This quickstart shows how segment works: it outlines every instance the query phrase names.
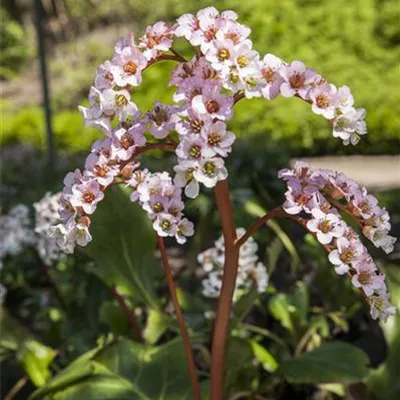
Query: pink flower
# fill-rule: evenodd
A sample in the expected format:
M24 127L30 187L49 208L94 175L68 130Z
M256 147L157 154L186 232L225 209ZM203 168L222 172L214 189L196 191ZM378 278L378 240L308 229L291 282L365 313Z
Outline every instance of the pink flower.
M199 134L204 128L212 123L212 118L207 114L200 114L195 111L190 107L185 111L187 112L181 118L177 120L175 127L176 131L182 136L190 134Z
M207 156L207 146L205 141L203 137L198 135L191 134L191 135L184 135L176 150L176 155L182 159L186 159L194 161L199 160Z
M130 118L136 118L140 114L136 105L136 104L130 101L130 95L127 90L123 90L115 91L111 89L105 89L102 93L100 99L100 104L103 114L111 119L115 116L120 119L121 122L127 121L129 117Z
M112 71L112 64L108 60L103 63L103 64L98 67L97 66L97 71L95 81L95 86L96 88L101 90L102 89L112 88L115 83L115 79L113 74Z
M217 118L223 120L232 118L233 113L232 109L233 103L233 98L229 96L222 95L220 92L220 88L216 86L206 86L203 90L202 94L194 97L192 101L192 107L194 111L200 114L207 114L214 118Z
M160 21L152 25L147 27L145 35L141 37L139 46L144 50L143 54L148 61L156 58L159 52L166 52L172 47L172 43L174 32L168 24L162 21Z
M168 136L171 131L175 129L175 123L178 118L176 114L179 110L179 108L175 106L164 105L159 102L155 102L153 110L146 114L146 121L148 121L150 125L150 132L155 138L159 139L163 139Z
M219 40L213 40L210 45L205 57L211 64L214 69L218 71L224 68L228 68L234 64L234 53L235 55L234 45L232 41L227 39L221 41Z
M337 90L336 97L336 101L339 107L344 108L352 107L354 104L354 99L348 86L342 86Z
M307 186L303 187L299 182L294 181L290 181L288 188L288 190L285 194L286 200L283 205L283 209L284 209L286 213L293 215L301 213L304 210L309 211L308 204L313 196L317 193L317 188L313 186Z
M313 219L310 219L307 223L307 228L312 232L316 233L317 238L320 243L325 245L331 243L333 238L338 238L342 237L344 232L344 228L339 217L334 214L326 214L319 209L314 207L311 212Z
M146 145L146 138L144 134L146 129L144 124L140 122L137 123L135 123L128 129L121 127L118 128L113 131L112 142L112 157L118 160L128 160L132 155L136 148Z
M335 266L335 270L338 274L342 275L348 272L351 265L356 262L361 256L363 252L363 246L359 240L350 241L342 236L336 241L337 249L330 252L328 257L330 262Z
M204 127L201 132L201 136L206 140L205 157L212 157L216 155L219 155L225 158L231 150L231 146L235 140L235 135L231 132L226 130L226 125L223 121L218 121Z
M91 153L87 158L85 164L85 175L91 179L96 179L98 183L104 187L109 186L114 179L118 174L119 170L118 166L109 166L108 164L109 160L102 155L98 155Z
M71 205L76 209L81 207L86 214L92 214L95 210L98 203L104 198L104 194L100 187L99 183L95 180L92 180L81 183L82 184L77 184L72 187L72 195L70 199Z
M362 288L366 296L371 296L376 290L378 291L382 289L386 290L385 279L385 275L376 274L376 268L372 261L373 260L365 260L355 265L356 274L353 275L352 280L352 284L357 288Z
M141 74L143 69L147 66L147 61L145 56L134 46L130 46L128 47L124 47L121 52L116 54L113 59L112 62L111 70L114 76L116 84L121 87L125 87L126 85L137 86L141 83L142 78Z
M228 175L228 173L224 165L223 159L219 158L213 158L207 159L201 161L198 169L194 171L194 178L199 182L203 183L205 186L210 188L215 186L217 182L226 179Z
M396 314L396 308L389 303L390 294L386 293L381 293L383 294L375 295L368 298L371 309L371 315L373 319L381 318L385 323L389 316Z
M335 115L336 104L336 98L337 90L335 86L331 84L325 83L315 87L311 89L309 93L309 97L312 102L312 110L315 114L323 116L328 119L332 119Z
M279 72L280 67L283 65L283 61L279 58L271 54L266 54L264 57L262 62L260 62L260 68L261 74L266 83L262 91L264 98L271 100L275 98L279 93L281 84L283 83L283 79Z
M233 44L236 45L248 38L251 32L250 28L237 22L237 21L230 17L220 28L216 33L216 39L221 41L228 40L232 41Z
M200 29L199 22L198 18L197 18L191 14L183 14L182 16L178 18L176 27L175 28L175 32L176 36L181 37L185 37L188 41L192 43L192 37L195 32ZM197 44L195 45L197 45L201 44L196 42Z
M192 198L196 198L199 193L199 184L194 177L194 172L199 166L198 162L194 161L185 160L180 162L178 165L174 166L174 170L176 174L174 178L174 184L179 187L185 187L184 193L187 197Z
M95 88L91 86L89 94L89 102L91 105L91 107L87 107L79 106L78 108L85 120L85 125L89 126L93 126L102 129L105 134L109 134L111 123L109 116L103 115L103 99L102 92Z
M279 69L279 73L284 80L280 88L281 94L285 97L291 97L297 94L304 99L308 99L308 94L312 84L318 76L313 69L306 69L303 63L299 61L294 61L289 65L284 65Z
M379 213L380 209L378 205L378 200L372 195L367 193L366 188L362 188L364 189L355 191L353 200L351 201L352 211L355 215L360 216L365 219L368 219Z
M175 236L177 229L177 227L175 219L171 214L163 213L158 216L155 219L153 223L153 227L159 236L164 237L171 236Z
M334 128L333 133L333 137L340 137L345 145L351 144L356 145L360 139L360 135L364 135L367 134L366 124L364 120L366 113L365 109L355 109L350 107L345 109L335 117L333 125Z
M187 241L187 237L193 236L194 232L194 227L193 223L188 220L187 218L183 218L177 225L175 236L176 239L179 244L183 244Z

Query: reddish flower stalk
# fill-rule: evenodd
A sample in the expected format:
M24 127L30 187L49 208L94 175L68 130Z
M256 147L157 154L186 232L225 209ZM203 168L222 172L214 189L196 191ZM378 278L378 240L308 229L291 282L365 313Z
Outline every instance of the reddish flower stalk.
M115 285L114 285L110 287L110 288L112 295L114 298L118 303L122 311L125 315L134 333L138 340L142 343L144 343L144 339L142 334L142 330L134 314L133 310L129 308L123 296L119 294L117 290Z
M238 268L239 247L235 245L236 237L236 230L233 213L233 209L229 194L228 182L225 180L217 183L215 190L216 200L220 216L225 245L225 258L223 279L220 297L219 296L218 305L214 328L212 344L212 357L211 372L210 395L210 400L221 400L223 397L224 367L227 333Z
M186 359L189 370L189 373L192 387L193 399L196 400L201 400L200 388L190 340L189 334L186 328L183 314L180 307L176 291L176 287L174 282L172 270L168 260L168 256L165 247L163 237L157 236L158 246L161 253L161 257L168 286L175 312L180 330L185 351Z

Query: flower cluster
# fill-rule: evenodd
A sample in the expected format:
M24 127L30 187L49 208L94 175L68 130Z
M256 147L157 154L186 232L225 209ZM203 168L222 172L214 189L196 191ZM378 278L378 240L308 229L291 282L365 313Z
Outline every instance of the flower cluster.
M192 236L194 232L193 223L184 218L183 214L184 204L181 198L181 189L174 185L169 174L165 172L161 173L151 173L147 170L138 170L133 172L132 176L128 183L134 190L131 196L131 201L138 201L149 217L153 222L153 226L158 235L162 237L170 236L174 236L179 244L183 244L188 236Z
M29 217L29 211L28 207L22 204L18 204L10 209L9 213L5 215L0 215L0 265L2 265L2 261L8 256L14 256L20 253L24 248L35 245L36 241L36 238L32 229L31 228L31 221Z
M366 134L365 109L355 109L353 97L347 85L338 88L329 83L312 69L308 68L300 61L295 61L287 63L272 54L266 54L262 60L259 53L252 48L252 43L249 38L250 29L238 22L236 13L229 11L220 13L212 6L199 11L196 15L186 14L178 19L175 35L184 37L194 46L200 46L201 51L219 79L223 87L235 93L244 93L246 98L261 97L272 101L279 93L286 98L296 96L311 104L313 112L332 121L333 127L333 135L342 139L345 144L355 144L359 141L360 135Z
M104 190L112 184L127 182L135 189L133 172L137 167L133 160L138 154L155 146L175 150L177 158L172 182L163 174L140 173L146 175L146 181L140 183L140 188L145 187L147 180L166 182L166 186L174 186L174 195L164 194L144 200L140 193L137 199L154 222L154 227L159 234L174 236L183 243L185 235L181 235L181 229L193 233L192 225L181 217L183 205L177 200L182 189L187 197L196 198L201 184L210 188L228 176L224 161L231 151L235 137L226 124L232 118L234 104L244 97L263 97L271 100L279 94L286 97L296 96L311 104L313 111L332 121L335 136L339 136L347 143L356 143L359 136L365 133L364 111L354 109L351 93L346 86L338 89L298 61L289 64L268 53L262 60L249 38L250 29L238 22L236 13L232 11L219 12L213 7L207 7L195 15L184 14L173 26L161 21L147 28L145 34L136 41L132 34L118 40L115 45L113 57L98 67L94 83L89 92L89 107L79 107L86 123L101 128L106 138L94 144L92 153L87 158L84 172L76 171L67 175L61 199L60 223L54 231L58 243L66 252L72 252L76 243L84 245L91 240L89 230L90 216L104 196ZM152 110L142 113L132 99L132 90L141 84L145 70L159 60L171 60L179 62L172 74L170 84L176 87L173 106L155 102ZM186 39L193 47L195 56L187 62L172 46L176 37ZM179 203L177 215L151 210L154 202L164 210L170 200Z
M240 248L238 274L233 299L235 303L238 300L254 286L259 294L265 292L269 278L265 265L259 261L257 253L258 249L258 245L253 238L249 238ZM205 297L217 298L221 291L225 249L224 244L224 239L222 236L215 242L215 246L206 250L198 255L198 261L201 265L201 274L206 276L201 283L203 287L202 292ZM237 228L237 237L242 236L245 232L245 228Z
M387 253L392 252L396 239L388 234L391 228L389 215L386 209L379 206L376 198L365 189L343 174L329 170L313 169L305 163L297 162L291 170L286 169L279 172L279 177L286 181L287 186L286 199L283 208L287 214L293 216L302 214L307 217L298 219L317 239L329 253L329 260L338 274L348 274L354 286L361 289L368 300L371 307L371 314L374 319L379 317L385 320L394 312L394 307L390 305L384 275L380 273L359 236L342 218L340 211L344 212L354 219L359 226L364 236L376 246L381 248Z
M62 254L55 240L51 235L52 231L52 227L56 225L60 222L58 210L60 207L60 193L52 194L47 192L44 197L38 202L33 204L35 211L35 231L37 238L36 247L39 255L45 264L49 266L55 261L59 260Z

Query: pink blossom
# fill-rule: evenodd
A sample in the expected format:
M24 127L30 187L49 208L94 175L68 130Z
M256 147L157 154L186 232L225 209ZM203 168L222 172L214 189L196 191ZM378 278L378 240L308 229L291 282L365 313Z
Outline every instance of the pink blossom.
M175 236L177 229L177 227L175 219L171 214L163 213L156 217L153 223L153 227L159 236L164 237L171 236Z
M174 184L179 187L185 187L184 193L187 197L192 198L197 198L199 191L199 184L194 177L194 172L199 166L198 162L187 160L183 160L178 165L174 166L174 170L176 173L174 180Z
M202 158L206 157L208 153L207 144L205 140L202 136L192 134L190 135L184 135L176 150L176 155L182 159L188 159L193 161L202 159Z
M312 84L318 76L313 69L306 69L303 63L299 61L294 61L289 65L284 65L279 69L279 73L284 80L280 88L281 94L285 97L291 97L297 94L304 99L308 99L308 94Z
M92 214L95 210L98 203L104 198L104 194L100 187L99 183L95 180L89 180L91 181L86 181L80 184L77 184L72 187L72 195L70 199L71 205L76 209L81 207L86 214Z
M353 200L351 201L352 211L356 216L360 216L365 219L368 219L372 217L380 211L380 209L378 205L378 201L374 195L368 194L365 188L355 191Z
M111 89L105 89L102 93L100 100L100 104L103 114L111 119L115 116L123 122L128 120L128 118L136 118L139 113L138 109L135 103L130 101L130 93L126 90L121 90L115 91Z
M315 114L323 116L328 119L332 119L335 115L336 104L336 98L337 90L335 86L331 84L325 83L320 85L319 85L312 88L309 93L309 97L312 102L312 110Z
M205 57L211 64L214 69L218 71L224 68L228 68L234 64L234 53L235 55L234 45L232 41L227 39L221 41L219 40L213 40L210 45Z
M126 161L130 158L137 147L145 146L146 142L146 137L144 136L145 130L145 125L139 122L135 123L127 129L119 127L113 131L112 142L112 157L118 160Z
M140 38L140 42L139 46L144 50L143 54L148 61L152 60L158 56L159 52L166 52L172 47L172 43L174 32L168 24L162 21L160 21L152 25L147 27L145 35Z
M215 86L206 86L203 90L202 94L194 97L192 101L192 107L194 111L200 114L209 114L211 117L216 118L223 120L232 118L233 113L232 109L233 103L233 98L229 96L222 95L220 92L220 88Z
M396 308L389 303L390 294L386 293L381 294L372 296L368 299L371 309L371 315L374 320L378 318L386 322L389 316L396 314Z
M307 228L312 232L316 233L318 241L322 244L330 244L333 238L341 238L344 232L344 228L339 217L334 214L326 214L318 208L314 208L311 212L313 219L310 219L307 223Z
M371 296L374 292L374 291L382 289L387 290L384 282L385 278L385 275L377 274L375 265L372 262L372 260L368 260L355 264L354 267L356 271L352 278L352 284L357 288L362 288L366 296Z
M206 143L205 152L204 151L205 157L212 157L218 155L225 157L230 153L232 144L235 140L235 135L231 132L226 130L226 124L220 120L209 125L204 126L201 132L201 135L204 139Z
M212 117L207 114L202 114L198 113L190 107L186 109L186 111L182 116L179 120L177 120L175 127L176 131L182 136L190 134L199 134L206 127L212 123Z
M347 273L351 265L358 260L363 252L363 246L359 240L350 241L342 236L341 238L337 239L336 246L337 244L337 249L330 252L328 257L330 262L334 265L336 272L341 275Z
M260 68L261 74L266 83L266 84L262 90L262 94L266 99L271 100L275 98L280 92L280 87L283 82L283 77L279 74L279 70L283 64L282 60L272 54L266 54L264 57L262 62L260 62Z
M360 139L360 135L364 135L367 133L366 124L364 120L366 113L364 109L355 109L351 107L345 109L336 116L334 120L333 127L334 127L333 134L334 137L340 137L345 145L351 144L356 145Z
M112 72L112 66L111 62L107 60L103 64L98 67L97 66L97 71L95 81L95 87L100 90L103 89L111 88L115 85L115 80L114 76Z
M223 159L219 158L213 158L207 159L201 161L198 169L194 171L194 178L199 182L203 183L205 186L210 188L215 186L217 182L226 179L228 175L228 173L224 165Z
M142 71L147 65L147 61L145 56L139 51L137 47L133 46L122 48L121 52L116 54L113 59L112 62L111 70L114 76L116 84L121 87L125 87L126 85L137 86L141 83L142 77Z
M109 160L103 155L98 155L91 153L87 158L85 164L85 176L87 176L91 179L96 179L99 184L104 187L109 186L114 179L118 174L119 170L118 166L112 166L108 165Z
M194 232L194 227L193 223L188 220L187 218L183 218L177 225L175 236L176 239L179 244L183 244L187 241L187 237L193 236Z
M175 129L175 123L178 118L176 114L179 110L179 108L175 106L164 105L159 102L155 102L153 110L148 112L146 115L146 121L148 121L150 125L150 132L155 138L159 139L163 139L168 136L171 131Z

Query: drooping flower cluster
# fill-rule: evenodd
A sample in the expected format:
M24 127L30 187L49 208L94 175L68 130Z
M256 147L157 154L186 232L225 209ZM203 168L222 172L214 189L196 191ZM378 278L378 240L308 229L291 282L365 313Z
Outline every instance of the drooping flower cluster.
M134 189L131 198L132 201L138 201L141 206L147 213L149 217L153 222L153 226L158 235L162 237L173 236L176 238L177 242L181 244L185 242L188 236L192 236L194 232L193 223L183 217L184 204L181 198L181 189L174 185L171 178L168 173L151 173L147 170L138 170L133 173L131 178L127 184Z
M161 21L147 28L144 36L136 41L132 34L118 40L114 48L114 56L98 67L94 85L90 90L89 99L90 107L79 107L87 124L99 127L107 138L95 143L92 154L87 158L84 172L77 171L67 175L62 196L61 222L55 230L58 244L67 252L72 252L76 243L84 245L91 240L89 230L90 216L95 210L98 202L102 200L104 190L112 184L130 181L136 166L133 159L144 151L155 146L175 150L177 157L173 180L174 193L180 193L181 187L187 197L194 198L198 195L200 184L210 188L228 176L224 161L231 151L235 137L226 124L233 117L233 105L244 97L263 97L270 100L281 94L287 97L296 96L312 104L313 111L332 121L335 136L339 136L347 143L357 143L359 135L365 134L364 111L353 109L353 99L347 86L337 89L299 61L289 64L268 53L262 60L249 38L250 29L238 22L236 13L232 11L219 12L212 6L199 11L196 15L186 14L180 17L174 26ZM175 105L168 105L155 102L152 110L142 113L132 99L132 90L141 84L145 70L159 60L173 60L178 62L169 83L177 88L173 98ZM175 218L171 229L164 220L165 231L160 224L163 219L150 210L151 204L139 197L139 202L147 211L158 233L165 232L183 242L185 237L180 236L180 226L186 226L186 232L193 232L191 225L185 220L169 215L168 219ZM175 37L184 38L193 46L195 56L188 61L178 54L173 45ZM162 174L150 174L151 181L161 179ZM177 215L182 214L182 207Z
M269 278L265 265L259 259L257 254L258 246L253 238L249 238L240 248L238 274L234 292L233 301L236 302L254 286L258 293L264 293L268 284ZM198 261L201 265L201 274L206 276L201 283L203 287L202 292L205 297L217 298L221 291L225 249L223 235L215 242L215 246L206 250L198 255ZM237 228L237 237L242 236L245 232L245 228Z
M35 211L35 231L37 238L36 247L39 255L45 264L49 266L55 261L59 260L62 255L61 251L55 240L51 235L53 227L59 223L60 221L58 210L60 207L60 193L52 194L47 192L44 197L38 202L33 204Z
M357 222L364 236L376 246L381 248L387 253L393 252L393 246L396 239L389 235L391 227L389 215L386 209L379 206L376 198L344 174L324 169L313 169L307 164L298 161L291 170L286 169L279 172L279 177L286 181L287 186L286 199L283 208L288 215L305 215L300 221L313 234L329 253L329 260L338 274L348 274L354 286L361 289L368 300L371 307L371 314L374 319L379 318L386 320L388 316L394 313L394 307L390 305L384 275L380 273L359 236L342 218L340 211L347 213Z
M31 221L29 215L29 211L28 207L22 204L18 204L10 209L9 213L5 215L0 215L0 265L2 265L3 260L8 256L14 256L18 254L27 247L35 245L36 241L36 238L31 227Z

